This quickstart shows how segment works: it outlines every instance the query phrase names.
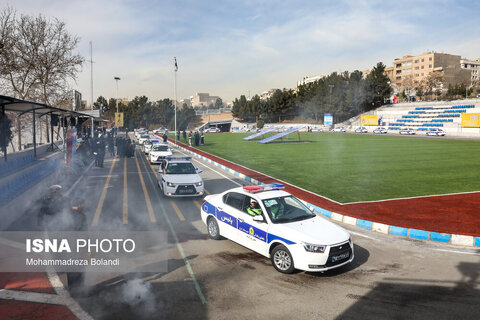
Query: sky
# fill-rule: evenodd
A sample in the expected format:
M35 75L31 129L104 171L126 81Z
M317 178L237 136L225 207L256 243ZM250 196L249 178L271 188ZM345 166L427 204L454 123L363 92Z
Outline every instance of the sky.
M174 56L179 68L176 76L177 100L186 99L198 92L205 92L217 96L228 102L243 94L248 97L273 88L292 88L305 76L327 75L336 72L371 69L378 61L392 67L394 58L433 51L453 54L472 59L480 58L480 1L425 0L403 1L376 0L290 1L249 0L223 1L83 0L0 0L0 9L10 5L20 14L41 15L66 21L68 31L81 39L76 51L90 61L90 40L93 45L93 91L94 101L99 95L109 98L117 96L115 77L122 78L118 83L118 96L130 99L144 94L151 100L174 98ZM85 63L71 87L81 92L84 100L91 100L91 80L90 63Z

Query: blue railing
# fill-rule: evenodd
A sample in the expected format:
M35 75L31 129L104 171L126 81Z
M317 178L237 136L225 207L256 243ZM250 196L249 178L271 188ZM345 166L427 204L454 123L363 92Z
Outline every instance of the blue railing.
M56 170L59 164L60 160L58 158L53 160L46 160L45 164L41 164L36 170L30 171L17 177L11 181L1 186L0 187L0 206L2 206L14 199L20 194L24 192L40 181L47 176L52 173Z
M0 176L1 176L11 171L13 171L28 164L32 163L35 159L33 154L27 156L19 158L9 161L1 163L0 164Z

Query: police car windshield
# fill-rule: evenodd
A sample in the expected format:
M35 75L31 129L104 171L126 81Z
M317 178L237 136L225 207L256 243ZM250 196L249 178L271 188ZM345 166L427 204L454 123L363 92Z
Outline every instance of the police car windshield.
M154 146L153 149L155 151L168 151L168 146L161 145L159 146Z
M195 167L190 163L184 162L186 163L170 163L167 168L167 174L195 174L196 172Z
M286 196L284 197L280 197L263 200L263 203L272 222L275 223L285 223L303 220L315 217L315 214L310 211L303 203L293 196Z

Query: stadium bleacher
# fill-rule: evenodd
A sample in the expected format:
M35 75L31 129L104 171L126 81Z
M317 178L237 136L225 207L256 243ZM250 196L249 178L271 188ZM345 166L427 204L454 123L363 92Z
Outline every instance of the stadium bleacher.
M454 125L456 129L458 126L454 124L461 122L461 115L467 112L473 108L475 108L475 104L468 104L464 105L451 105L436 106L416 107L412 110L405 110L404 114L399 115L397 118L388 123L388 130L400 130L406 126L412 127L418 130L425 131L430 129Z

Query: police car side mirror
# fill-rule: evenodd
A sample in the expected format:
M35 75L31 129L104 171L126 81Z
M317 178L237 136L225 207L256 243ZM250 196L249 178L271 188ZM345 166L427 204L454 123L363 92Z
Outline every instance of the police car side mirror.
M259 222L265 222L265 220L263 216L261 215L255 215L257 216L253 216L253 220Z
M197 168L196 169L196 173L199 174L203 172L201 169Z

